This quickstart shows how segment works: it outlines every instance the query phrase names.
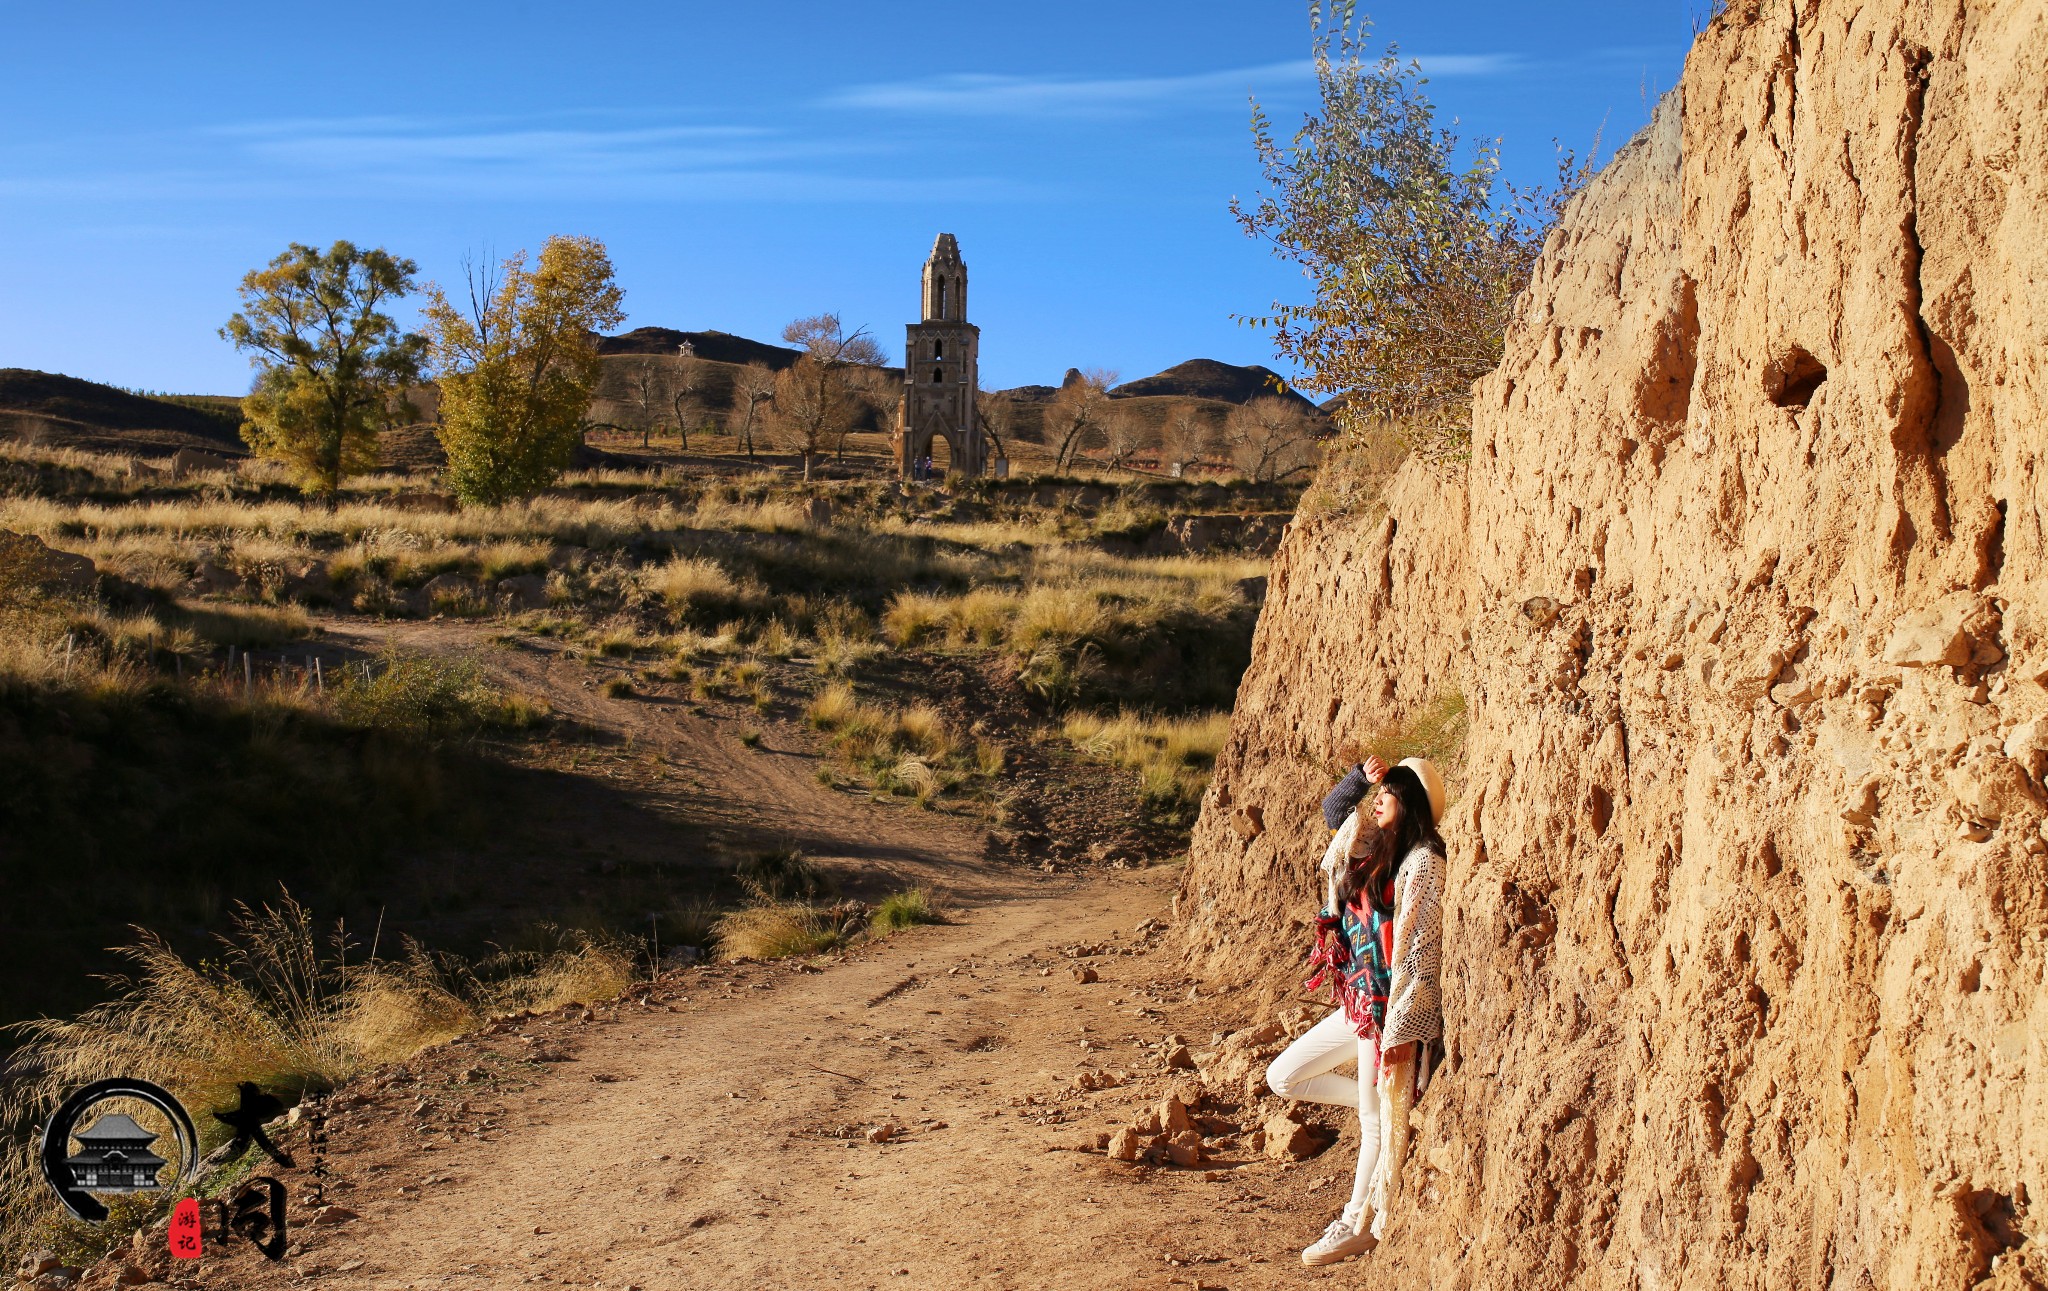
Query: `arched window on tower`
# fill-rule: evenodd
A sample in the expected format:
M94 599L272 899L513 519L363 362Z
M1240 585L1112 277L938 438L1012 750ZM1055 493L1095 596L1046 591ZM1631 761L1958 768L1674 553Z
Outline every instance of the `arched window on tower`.
M937 282L936 304L935 317L942 319L948 317L947 302L947 280L942 276Z
M935 367L932 372L931 380L934 384L943 382L943 370Z
M943 359L944 355L943 340L935 340L933 343L933 359Z

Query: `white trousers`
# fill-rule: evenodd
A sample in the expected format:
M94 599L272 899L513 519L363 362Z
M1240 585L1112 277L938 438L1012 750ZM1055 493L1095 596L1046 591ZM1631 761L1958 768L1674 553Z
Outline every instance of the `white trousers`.
M1360 1118L1360 1152L1351 1199L1344 1208L1343 1218L1361 1232L1381 1147L1380 1098L1374 1083L1378 1051L1375 1040L1360 1036L1339 1008L1296 1039L1270 1063L1266 1076L1267 1085L1282 1098L1356 1108ZM1358 1077L1339 1075L1335 1069L1355 1060Z

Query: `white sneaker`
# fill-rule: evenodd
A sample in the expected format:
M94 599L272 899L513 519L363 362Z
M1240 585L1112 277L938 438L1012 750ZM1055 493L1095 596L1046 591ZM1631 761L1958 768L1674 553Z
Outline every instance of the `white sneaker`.
M1375 1243L1369 1232L1356 1232L1349 1221L1341 1217L1329 1225L1322 1237L1303 1251L1301 1258L1305 1265L1315 1267L1343 1261L1366 1251Z

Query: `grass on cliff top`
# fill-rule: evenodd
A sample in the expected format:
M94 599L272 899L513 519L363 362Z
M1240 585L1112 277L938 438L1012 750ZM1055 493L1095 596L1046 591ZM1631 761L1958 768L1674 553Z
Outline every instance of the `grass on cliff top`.
M1355 739L1338 746L1338 764L1347 768L1363 760L1368 754L1377 754L1391 764L1412 756L1433 761L1446 779L1447 806L1459 796L1464 778L1464 747L1469 724L1466 699L1457 689L1438 693L1404 720L1372 726Z

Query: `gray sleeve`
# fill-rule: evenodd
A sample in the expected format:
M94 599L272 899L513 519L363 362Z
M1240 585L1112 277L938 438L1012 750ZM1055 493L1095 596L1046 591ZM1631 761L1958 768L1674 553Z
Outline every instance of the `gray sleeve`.
M1363 767L1357 766L1341 780L1323 800L1322 809L1328 827L1334 830L1339 827L1365 797L1373 783L1366 778Z

